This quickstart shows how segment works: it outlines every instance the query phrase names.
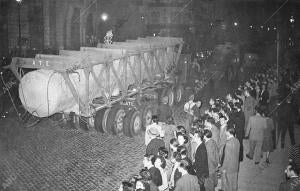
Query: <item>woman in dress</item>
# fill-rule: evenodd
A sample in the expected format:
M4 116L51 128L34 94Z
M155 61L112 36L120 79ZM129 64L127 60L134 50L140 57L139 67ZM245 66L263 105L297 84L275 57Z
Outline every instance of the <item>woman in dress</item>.
M263 115L266 120L267 127L268 128L264 129L264 138L262 148L262 152L266 153L266 163L270 164L269 158L270 152L274 151L273 150L273 142L272 138L273 138L272 134L275 128L274 127L274 123L272 118L266 114L266 109L263 113Z

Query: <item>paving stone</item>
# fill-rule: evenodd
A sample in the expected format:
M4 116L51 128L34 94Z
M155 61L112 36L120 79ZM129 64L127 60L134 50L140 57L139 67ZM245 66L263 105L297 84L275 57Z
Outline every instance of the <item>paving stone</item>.
M38 191L43 190L47 191L82 190L113 191L118 189L119 185L122 180L128 180L132 175L137 174L142 167L143 156L145 152L144 139L143 134L134 138L125 137L124 135L116 136L94 132L84 132L80 130L68 129L61 129L58 124L48 119L44 120L33 128L25 129L20 128L22 125L11 119L6 119L0 122L0 138L6 137L0 141L6 145L0 147L0 190L8 190L17 191L21 190L32 191ZM264 190L269 190L274 189L275 185L272 180L276 179L276 184L281 179L281 175L284 162L281 154L287 151L277 151L271 154L271 161L273 156L278 158L269 167L262 165L263 169L254 168L253 161L246 160L241 164L240 177L240 190L259 191L259 187L263 184ZM185 124L185 116L182 105L174 109L176 124ZM203 102L207 101L209 96L209 88L205 89L201 94ZM218 94L221 95L229 91L225 85L224 88L218 90ZM272 173L272 178L265 178L270 173ZM272 168L275 171L268 171ZM249 178L252 182L248 182ZM277 177L275 173L279 174Z

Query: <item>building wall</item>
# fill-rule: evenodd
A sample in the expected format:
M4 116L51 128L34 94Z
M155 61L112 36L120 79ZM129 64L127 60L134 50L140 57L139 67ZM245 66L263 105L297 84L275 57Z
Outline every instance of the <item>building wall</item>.
M9 34L8 32L9 46L8 44L9 49L12 49L17 47L18 45L19 29L18 20L18 5L15 1L11 1L8 9L12 11L8 11L8 28ZM23 3L22 3L20 8L20 12L21 34L21 38L24 38L29 39L29 20L28 16L29 6L30 5L28 1Z
M189 0L144 0L145 12L145 21L147 26L148 34L156 34L164 36L168 35L173 36L181 36L188 27L192 25L192 13L189 6L190 2Z

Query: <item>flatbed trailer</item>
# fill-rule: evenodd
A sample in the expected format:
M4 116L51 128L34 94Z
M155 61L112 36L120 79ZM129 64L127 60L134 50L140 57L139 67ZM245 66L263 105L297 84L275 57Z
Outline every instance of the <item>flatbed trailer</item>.
M20 82L19 87L19 97L25 109L30 113L38 117L48 117L58 113L62 113L64 118L69 119L72 115L72 119L76 127L80 123L80 119L86 119L87 127L93 127L98 131L116 134L123 133L129 136L133 136L138 134L140 130L150 123L152 114L162 98L168 96L168 105L172 106L177 103L180 103L183 97L183 88L186 78L187 65L189 60L181 55L183 40L180 38L164 37L148 37L135 40L129 40L125 42L115 42L112 44L98 44L97 47L81 47L79 51L61 50L58 55L52 55L38 54L33 58L26 58L14 57L9 67ZM37 69L24 75L21 68ZM176 73L180 70L183 75L178 76Z

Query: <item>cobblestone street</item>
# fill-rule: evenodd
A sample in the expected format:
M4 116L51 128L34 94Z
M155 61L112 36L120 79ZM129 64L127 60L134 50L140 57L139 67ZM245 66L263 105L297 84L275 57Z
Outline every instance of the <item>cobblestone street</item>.
M68 130L53 126L48 119L39 124L33 129L19 129L18 134L12 135L12 129L9 135L9 139L4 140L1 148L0 173L1 190L115 190L123 179L128 177L131 174L135 174L141 168L143 155L145 149L141 141L138 137L134 139L123 136L119 137L95 132L83 132L76 130ZM14 121L9 120L1 122L1 130L12 128L18 128L18 124Z
M132 175L136 174L142 167L142 161L145 149L143 134L134 138L129 138L125 136L116 136L98 133L94 131L89 132L71 129L62 129L54 122L49 119L45 119L37 125L28 129L24 129L16 120L10 119L0 120L0 190L9 191L17 191L21 190L28 191L43 190L47 191L58 190L85 190L110 191L117 190L121 181L127 179ZM258 166L254 166L253 161L246 159L241 164L239 176L239 190L246 191L271 191L276 190L280 182L284 180L283 172L286 162L287 149L278 149L273 153L271 153L271 165L269 166L263 163ZM209 84L199 93L205 109L209 97L213 95L223 97L233 87L225 83L220 83L216 89L211 89ZM175 108L175 121L177 125L184 124L185 115L183 111L182 105ZM247 139L244 143L245 151L249 150Z
M0 122L1 129L0 134L0 190L14 191L19 190L29 191L36 190L118 190L117 189L121 181L127 179L132 175L136 174L142 167L142 161L145 149L144 143L143 134L134 138L129 138L125 136L116 136L98 133L94 131L88 132L71 129L62 129L54 122L49 119L45 119L37 125L28 129L24 129L15 119L5 119ZM184 119L185 115L183 111L182 105L175 108L175 118L176 124L184 124ZM207 96L212 93L205 87L202 92L203 101L207 100Z

